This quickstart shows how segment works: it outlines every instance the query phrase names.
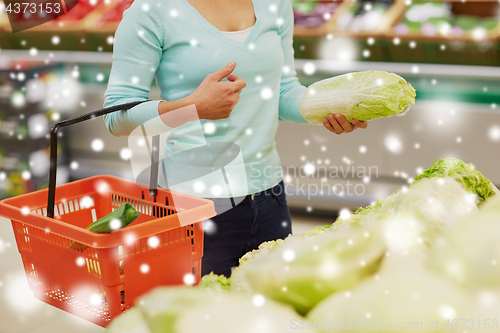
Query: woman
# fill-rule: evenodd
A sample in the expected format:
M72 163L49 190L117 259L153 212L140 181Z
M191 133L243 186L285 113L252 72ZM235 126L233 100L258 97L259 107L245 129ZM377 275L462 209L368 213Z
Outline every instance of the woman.
M154 76L161 91L161 100L147 101L126 111L120 111L107 115L105 119L109 131L116 136L127 135L143 123L188 106L194 107L203 126L210 120L216 131L205 131L204 136L207 142L230 142L239 146L243 156L246 174L245 193L231 193L242 200L237 206L213 218L210 233L206 231L202 275L212 272L228 276L240 257L263 242L287 237L291 232L291 222L281 175L263 171L281 166L274 139L279 120L307 123L299 111L300 100L306 88L299 83L295 72L292 42L293 32L293 12L290 0L135 0L129 9L125 11L115 36L112 68L105 96L105 107L149 98L150 85ZM193 140L195 122L188 122L173 130L166 145L182 151L200 145ZM350 123L340 115L331 115L322 122L326 129L336 134L352 132L356 128L366 128L367 123L354 120ZM215 193L214 199L227 197L228 193Z

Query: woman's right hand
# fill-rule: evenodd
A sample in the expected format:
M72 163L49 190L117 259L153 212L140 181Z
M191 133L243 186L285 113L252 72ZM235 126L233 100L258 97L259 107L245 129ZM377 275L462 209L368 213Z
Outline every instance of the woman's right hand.
M231 74L237 64L233 61L223 68L216 72L209 74L192 94L188 96L191 103L195 104L200 119L207 119L214 120L228 118L238 101L241 90L246 86L246 81L241 78ZM219 82L226 77L231 82Z

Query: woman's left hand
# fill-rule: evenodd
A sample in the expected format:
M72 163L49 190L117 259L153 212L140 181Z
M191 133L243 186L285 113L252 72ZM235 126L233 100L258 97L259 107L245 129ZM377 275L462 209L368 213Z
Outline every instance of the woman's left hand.
M352 123L348 122L343 115L339 114L334 115L330 114L327 118L323 118L323 124L325 128L332 132L336 134L349 133L353 131L357 128L365 129L368 125L367 122L360 121L355 119L352 120Z

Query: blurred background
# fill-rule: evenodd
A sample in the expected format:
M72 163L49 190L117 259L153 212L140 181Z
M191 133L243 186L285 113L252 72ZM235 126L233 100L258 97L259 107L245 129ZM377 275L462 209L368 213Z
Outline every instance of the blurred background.
M331 223L339 213L367 205L411 183L414 177L440 158L455 157L472 164L495 184L500 185L500 5L498 1L413 1L409 0L333 1L306 1L292 0L295 17L294 48L299 81L307 86L316 81L344 73L373 69L393 72L402 76L417 89L417 103L407 115L370 122L368 129L336 136L321 126L281 123L276 139L284 169L302 170L305 177L285 173L290 208L293 214L294 233L299 233L319 224ZM12 33L4 4L0 3L0 199L15 196L47 187L49 163L48 130L55 122L102 108L112 61L113 37L123 13L133 2L118 0L81 0L69 13L52 21L18 33ZM79 331L89 332L102 330L32 299L24 283L21 263L8 219L0 218L0 285L6 296L0 305L0 333ZM100 174L110 174L132 179L127 138L117 138L109 135L102 118L61 130L59 144L58 184ZM150 99L159 99L159 91L153 79ZM335 174L319 172L326 167L339 171Z

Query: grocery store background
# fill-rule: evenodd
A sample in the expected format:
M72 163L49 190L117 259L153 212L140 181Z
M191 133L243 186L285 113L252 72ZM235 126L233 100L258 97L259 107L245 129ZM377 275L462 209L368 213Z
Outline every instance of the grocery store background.
M498 1L465 1L453 2L431 1L298 1L293 1L295 13L294 45L297 71L301 83L307 85L324 78L349 72L373 69L394 72L408 80L417 89L417 103L407 115L370 122L368 129L336 136L320 126L281 123L276 139L283 166L302 170L307 177L286 176L289 192L288 201L293 214L294 234L319 224L331 223L339 213L366 205L409 184L418 173L440 158L455 157L472 164L495 184L500 185L500 5ZM123 12L133 2L117 0L80 0L79 4L67 14L37 27L13 34L2 1L0 11L0 199L47 187L48 181L48 130L55 122L102 108L111 65L114 33ZM33 299L26 285L23 269L9 221L0 217L0 333L85 332L99 332L104 330ZM61 131L58 182L62 183L99 174L110 174L132 179L126 138L116 138L109 134L101 117ZM159 91L153 80L150 99L159 99ZM338 171L337 176L318 172L322 166ZM371 170L370 176L358 170Z

